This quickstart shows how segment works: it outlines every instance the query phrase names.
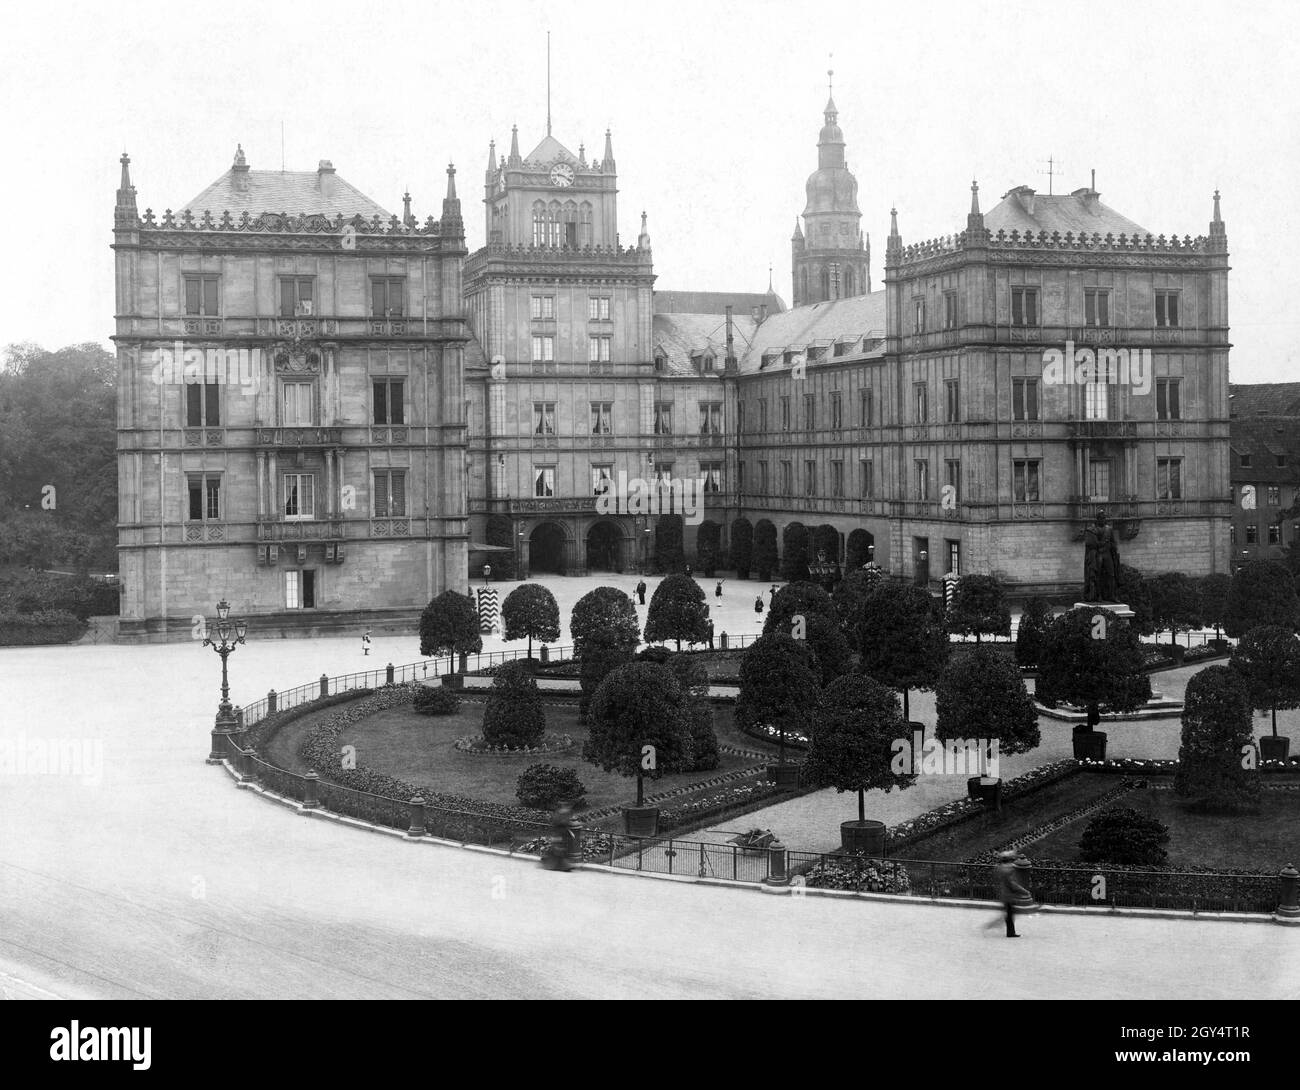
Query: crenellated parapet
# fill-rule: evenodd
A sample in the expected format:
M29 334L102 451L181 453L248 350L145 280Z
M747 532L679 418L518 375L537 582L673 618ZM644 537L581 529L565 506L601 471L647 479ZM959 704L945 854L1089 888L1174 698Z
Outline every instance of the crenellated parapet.
M312 214L264 213L253 215L244 210L236 218L228 210L215 217L211 210L205 210L198 216L187 209L176 215L168 208L159 221L151 208L147 209L137 224L140 229L283 234L341 234L348 230L358 235L413 235L440 236L444 234L443 224L430 215L423 225L405 223L395 215L385 222L378 214L370 219L357 215L349 218L340 214L332 217L320 213Z
M1129 263L1136 258L1174 259L1184 261L1226 253L1226 238L1178 236L1074 232L1020 231L994 231L980 230L964 231L898 247L888 255L888 264L899 267L930 263L938 259L953 259L979 250L981 259L1004 262L1013 254L1042 254L1045 260L1052 261L1048 254L1088 254L1104 260L1111 254L1115 260Z

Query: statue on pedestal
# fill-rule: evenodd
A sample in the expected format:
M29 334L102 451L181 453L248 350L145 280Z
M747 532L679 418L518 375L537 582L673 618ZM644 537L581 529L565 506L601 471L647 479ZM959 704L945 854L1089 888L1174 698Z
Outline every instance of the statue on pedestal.
M1120 563L1116 535L1112 527L1108 525L1104 507L1096 510L1095 522L1085 529L1084 600L1090 603L1109 603L1118 601L1117 583Z

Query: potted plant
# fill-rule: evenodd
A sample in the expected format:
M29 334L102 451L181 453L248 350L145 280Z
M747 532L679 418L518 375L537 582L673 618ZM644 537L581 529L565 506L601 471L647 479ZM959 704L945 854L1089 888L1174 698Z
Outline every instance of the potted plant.
M1245 632L1228 663L1244 681L1253 707L1263 712L1271 712L1272 734L1259 739L1258 744L1261 760L1286 760L1289 755L1290 738L1277 734L1276 710L1300 707L1300 638L1288 628L1278 625L1259 625Z

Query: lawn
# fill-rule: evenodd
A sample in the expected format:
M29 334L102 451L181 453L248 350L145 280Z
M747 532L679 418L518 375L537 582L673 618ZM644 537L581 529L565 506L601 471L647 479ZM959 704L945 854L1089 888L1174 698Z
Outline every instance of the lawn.
M1274 871L1300 858L1300 791L1264 787L1259 813L1251 815L1210 815L1187 812L1174 792L1171 781L1131 792L1115 805L1130 806L1155 817L1171 829L1167 865ZM1028 856L1070 861L1076 858L1077 843L1091 814L1059 829L1024 849Z

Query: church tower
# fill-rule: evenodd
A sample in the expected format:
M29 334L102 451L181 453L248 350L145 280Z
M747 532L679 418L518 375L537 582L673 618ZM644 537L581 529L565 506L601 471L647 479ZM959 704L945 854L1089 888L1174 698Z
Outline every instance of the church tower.
M793 302L796 306L870 293L870 238L861 231L856 179L846 166L844 137L838 123L832 88L824 113L824 122L818 141L818 169L809 176L806 185L807 202L802 217L802 228L797 218L792 241Z

